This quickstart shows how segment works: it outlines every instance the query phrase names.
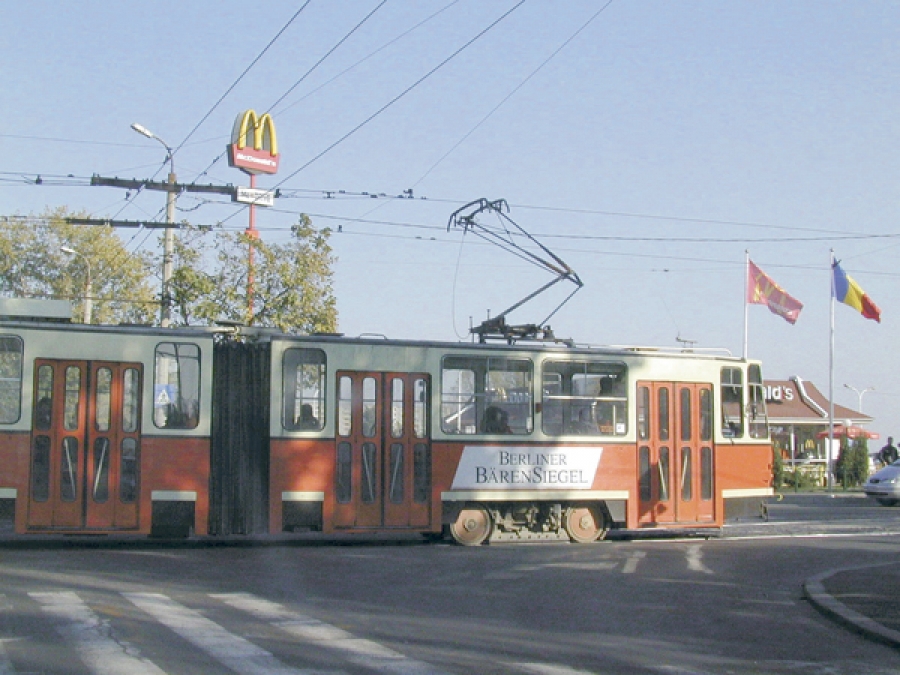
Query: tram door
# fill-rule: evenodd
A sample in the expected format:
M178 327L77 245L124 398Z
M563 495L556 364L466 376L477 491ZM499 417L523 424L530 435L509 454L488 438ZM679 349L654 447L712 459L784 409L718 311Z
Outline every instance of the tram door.
M709 384L638 382L638 410L639 521L641 525L708 522L714 520L714 470L712 388Z
M35 371L29 494L28 525L32 529L101 530L125 530L138 528L139 466L139 440L142 367L137 363L36 360Z
M337 372L337 394L334 523L336 527L371 528L424 528L429 526L431 514L431 450L428 430L430 383L427 373Z

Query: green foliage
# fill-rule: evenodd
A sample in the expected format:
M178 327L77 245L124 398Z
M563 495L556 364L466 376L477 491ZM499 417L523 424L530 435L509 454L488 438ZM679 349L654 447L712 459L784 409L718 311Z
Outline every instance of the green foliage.
M198 229L184 222L175 233L170 291L173 325L210 325L219 320L231 320L249 325L275 327L287 332L335 332L338 318L332 284L333 253L329 244L330 230L316 230L305 214L291 229L289 242L274 245L244 234ZM0 219L0 291L15 297L43 297L72 300L75 320L82 318L89 270L94 323L158 323L161 255L130 253L112 228L67 224L66 217L86 215L69 213L62 207L38 217ZM248 252L253 247L252 296L248 292ZM61 247L75 249L80 255L65 254Z
M245 234L202 231L186 227L181 230L176 240L172 291L175 321L186 324L202 323L209 324L219 320L235 321L249 325L275 327L288 333L335 332L337 321L336 301L332 286L332 251L328 241L331 231L315 229L305 214L292 228L290 241L285 244L271 244ZM248 288L249 254L253 250L252 296ZM204 271L212 265L215 271Z
M773 449L774 460L773 458L773 485L776 490L784 485L785 475L784 462L780 448L774 444Z
M813 473L800 468L796 468L785 472L783 478L785 487L790 487L796 490L805 490L820 486L816 477Z
M841 441L840 454L835 465L835 475L845 489L861 485L865 480L868 474L868 448L866 439L857 439L851 442L846 438Z
M48 211L37 217L0 219L0 290L13 297L66 299L73 302L73 321L81 320L90 268L90 287L93 300L92 323L147 323L158 311L158 302L148 282L151 272L149 257L129 252L112 228L68 224L64 218L87 215L71 213L62 207ZM80 255L63 253L62 246L76 250Z

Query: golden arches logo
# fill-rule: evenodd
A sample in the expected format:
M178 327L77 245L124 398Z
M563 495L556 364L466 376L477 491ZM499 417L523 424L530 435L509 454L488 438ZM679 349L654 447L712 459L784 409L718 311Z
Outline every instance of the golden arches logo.
M228 148L230 165L251 174L265 173L272 174L277 172L278 162L277 138L273 118L268 112L258 116L254 109L249 109L238 115L235 121L232 133L231 143Z

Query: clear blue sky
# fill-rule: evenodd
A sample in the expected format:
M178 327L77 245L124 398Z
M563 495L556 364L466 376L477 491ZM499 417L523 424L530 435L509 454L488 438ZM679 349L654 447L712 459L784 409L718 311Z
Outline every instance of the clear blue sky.
M320 226L332 227L340 326L346 334L379 333L398 338L458 339L472 322L503 310L548 279L516 259L445 228L451 212L480 197L508 200L511 218L546 243L578 272L586 285L550 322L557 334L585 343L678 346L677 338L742 353L744 252L806 307L794 327L759 306L750 307L750 356L762 359L767 379L800 375L828 393L830 249L883 311L881 325L836 305L834 382L837 402L856 408L858 396L843 386L876 387L862 401L881 435L900 435L900 391L896 338L900 317L897 289L900 29L900 2L615 0L604 10L600 0L494 0L313 0L292 20L303 2L32 2L6 3L0 50L5 91L0 101L0 214L36 214L61 204L102 218L161 219L165 196L148 192L126 201L124 190L87 186L90 175L165 179L164 149L129 128L138 121L178 150L174 160L179 181L246 184L247 176L227 166L224 151L236 113L248 108L274 113L282 159L279 175L259 178L260 187L279 186L291 195L258 215L264 238L277 242L304 211ZM177 217L238 230L247 226L247 212L218 196L182 195ZM511 316L517 322L540 322L568 290L557 289ZM511 13L344 141L334 144L512 9ZM130 246L159 250L156 236L125 231ZM361 193L396 196L412 188L415 199L373 198ZM371 17L337 46L373 10Z

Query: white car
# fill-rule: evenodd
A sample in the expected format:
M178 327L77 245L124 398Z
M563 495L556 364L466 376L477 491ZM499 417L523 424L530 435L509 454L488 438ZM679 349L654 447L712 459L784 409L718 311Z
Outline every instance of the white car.
M863 488L866 495L873 498L880 504L890 506L900 504L900 459L870 475Z

